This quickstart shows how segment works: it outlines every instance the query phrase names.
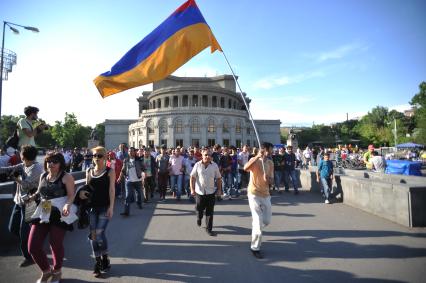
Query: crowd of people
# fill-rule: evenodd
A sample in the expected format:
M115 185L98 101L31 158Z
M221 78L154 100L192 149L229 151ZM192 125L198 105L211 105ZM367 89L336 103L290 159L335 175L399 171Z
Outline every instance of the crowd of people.
M159 203L174 198L178 203L184 198L195 204L196 224L202 227L202 220L205 216L205 231L210 236L215 236L213 221L215 203L224 199L232 200L240 197L242 190L246 190L252 218L252 238L250 249L255 258L261 258L262 231L270 222L272 217L271 192L288 192L292 186L294 194L298 195L300 184L296 172L297 168L306 169L317 164L316 179L321 185L326 204L330 204L330 195L333 179L334 166L331 155L337 161L359 155L368 168L383 172L386 163L371 144L365 153L349 148L338 148L334 150L319 148L294 149L290 146L275 148L271 143L265 143L259 148L244 145L240 148L216 145L209 147L168 148L164 146L134 148L122 143L113 151L100 146L90 149L75 148L71 151L56 149L48 151L42 163L36 162L37 152L33 137L46 127L33 127L31 122L37 118L38 108L29 106L25 110L26 118L18 123L20 128L19 154L14 153L13 165L9 160L0 164L0 175L9 176L17 185L9 226L9 230L19 237L23 259L21 267L36 263L42 273L37 282L57 282L61 281L64 252L63 242L66 232L74 229L73 223L77 221L80 229L88 228L90 245L94 260L93 274L96 278L111 268L105 230L114 213L114 205L122 205L120 215L125 218L130 216L132 203L136 203L138 210L155 198ZM75 181L70 172L86 171L85 185L76 188ZM48 235L52 256L52 264L50 264L43 247ZM9 157L13 151L7 151ZM121 203L114 200L121 199Z

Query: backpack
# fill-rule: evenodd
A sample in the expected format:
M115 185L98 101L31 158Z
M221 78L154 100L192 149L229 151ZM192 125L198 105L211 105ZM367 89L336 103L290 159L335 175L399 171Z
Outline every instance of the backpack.
M5 143L7 147L11 147L15 149L19 148L18 147L19 139L17 127L16 127L14 132L13 135L7 138Z

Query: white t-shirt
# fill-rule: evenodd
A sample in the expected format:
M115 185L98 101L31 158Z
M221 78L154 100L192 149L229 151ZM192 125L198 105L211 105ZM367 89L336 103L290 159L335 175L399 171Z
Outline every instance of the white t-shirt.
M221 175L218 166L215 162L211 162L206 168L202 161L198 161L194 166L190 176L196 178L195 185L195 192L200 195L204 195L211 194L215 193L215 179L221 178Z
M175 155L171 155L169 159L169 163L171 166L170 176L171 175L181 175L184 173L180 171L182 167L184 158L181 154L177 158Z
M19 140L18 145L20 146L25 145L29 145L36 146L34 138L34 136L30 137L29 137L24 133L23 129L27 129L31 131L33 130L32 123L25 118L21 118L18 122L17 124L18 126L18 132Z
M243 169L246 163L248 162L249 154L248 152L240 152L238 155L237 160L240 161L241 161L242 165L239 164L241 163L238 163L238 169Z
M135 164L135 159L129 159L128 166L128 173L127 180L130 182L134 182L141 181L141 178L138 178L136 171Z
M370 160L373 165L374 170L378 172L385 172L386 162L382 156L375 156L370 159L372 160Z

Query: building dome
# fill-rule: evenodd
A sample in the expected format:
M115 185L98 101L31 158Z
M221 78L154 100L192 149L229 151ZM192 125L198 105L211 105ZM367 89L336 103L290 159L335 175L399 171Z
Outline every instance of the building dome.
M216 144L240 147L245 144L252 146L258 143L250 120L240 93L236 93L236 86L232 76L226 75L212 77L179 77L171 76L153 84L153 91L144 91L138 99L139 105L139 120L129 125L129 145L134 147L161 145L169 147L184 146L210 146ZM250 99L243 94L246 104L250 105Z

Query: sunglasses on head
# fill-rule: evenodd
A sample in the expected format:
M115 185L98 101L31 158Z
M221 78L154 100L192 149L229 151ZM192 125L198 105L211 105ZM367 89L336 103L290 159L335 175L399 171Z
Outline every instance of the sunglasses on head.
M93 154L93 158L95 158L100 159L104 157L104 155L100 154Z

